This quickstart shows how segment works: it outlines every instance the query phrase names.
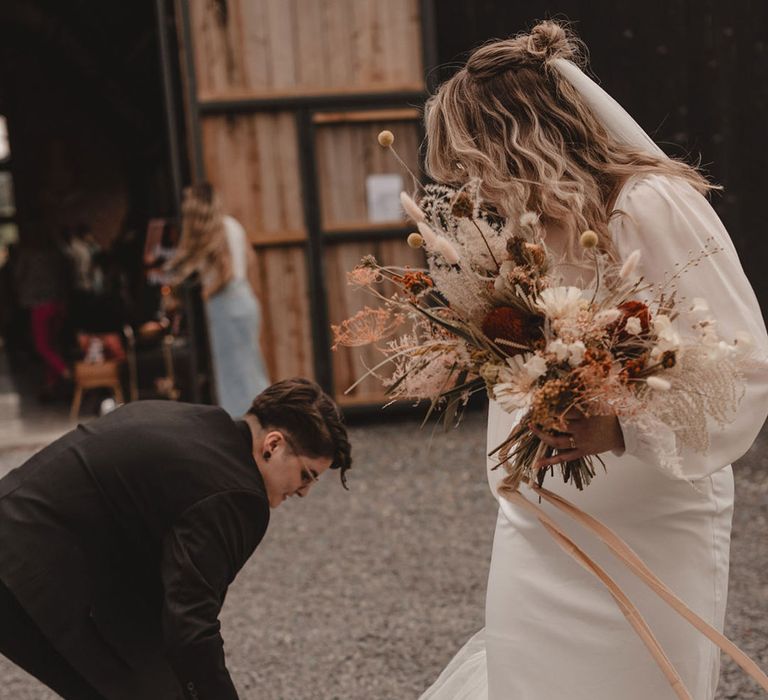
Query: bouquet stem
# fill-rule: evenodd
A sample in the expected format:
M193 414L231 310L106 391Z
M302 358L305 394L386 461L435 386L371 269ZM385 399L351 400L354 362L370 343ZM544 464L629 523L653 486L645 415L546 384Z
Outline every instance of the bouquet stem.
M554 476L555 467L537 468L536 464L542 457L547 458L557 454L557 450L545 444L527 428L530 416L526 415L512 430L506 440L488 455L492 456L498 454L499 462L494 468L503 467L507 474L503 482L503 489L515 492L522 482L527 481L542 486L548 474ZM582 490L589 485L596 472L594 461L603 462L596 456L589 455L575 460L565 461L557 466L565 483L573 482L577 489Z

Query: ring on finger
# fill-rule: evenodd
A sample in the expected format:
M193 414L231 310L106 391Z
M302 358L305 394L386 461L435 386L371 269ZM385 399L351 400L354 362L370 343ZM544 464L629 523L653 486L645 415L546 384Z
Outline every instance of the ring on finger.
M570 434L569 439L570 448L575 450L577 447L576 442L572 434L571 436Z

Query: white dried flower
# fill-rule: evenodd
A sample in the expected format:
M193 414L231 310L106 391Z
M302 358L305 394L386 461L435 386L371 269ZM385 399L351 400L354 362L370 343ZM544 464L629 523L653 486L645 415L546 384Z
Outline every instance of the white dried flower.
M536 308L550 319L558 319L569 318L575 315L581 309L581 300L582 290L577 287L569 286L544 288L535 304Z
M625 329L627 333L634 335L641 333L642 329L641 320L637 317L633 316L633 317L628 318L625 325Z
M656 333L660 333L671 328L671 320L669 316L664 314L659 314L653 318L653 329Z
M400 197L400 201L404 211L409 218L416 223L425 221L425 216L423 212L410 196L405 192L401 192Z
M623 279L627 279L634 273L641 256L640 250L639 249L632 252L627 258L620 271L620 277Z
M607 309L599 312L595 315L594 320L598 327L605 327L617 321L622 315L621 310L614 308L612 309Z
M531 379L535 380L537 379L546 373L548 366L545 358L538 354L534 354L524 363L523 368Z
M521 387L514 383L502 383L494 386L493 391L494 398L500 405L505 412L512 413L527 406L530 402L531 398L530 392L521 389Z
M568 345L558 338L549 343L546 348L546 352L554 354L558 361L559 362L563 362L568 357L569 353Z
M425 246L432 252L437 252L438 236L430 226L423 221L418 221L417 224L419 231L423 237Z
M460 260L460 257L455 247L445 237L440 237L437 242L436 249L445 259L449 264L454 265L458 264Z
M651 376L646 379L646 384L652 389L659 391L669 391L671 388L671 383L667 380L657 376Z
M585 351L586 353L586 347L581 340L578 340L568 345L569 362L573 368L579 365L583 362Z

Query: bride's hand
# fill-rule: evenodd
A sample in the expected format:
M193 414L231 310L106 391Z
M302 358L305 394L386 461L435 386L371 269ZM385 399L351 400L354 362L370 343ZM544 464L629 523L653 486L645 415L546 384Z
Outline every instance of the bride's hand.
M624 439L618 419L615 415L585 417L583 414L574 411L568 414L566 429L563 433L556 435L539 430L533 424L528 427L545 444L556 449L558 453L550 457L539 459L536 464L536 468L542 468L613 450L624 450Z

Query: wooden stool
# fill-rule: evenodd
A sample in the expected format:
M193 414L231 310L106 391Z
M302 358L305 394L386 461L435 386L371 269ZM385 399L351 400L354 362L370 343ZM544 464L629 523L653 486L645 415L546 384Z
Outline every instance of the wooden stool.
M83 393L87 390L95 388L107 388L111 389L118 403L123 403L124 399L119 374L120 360L107 360L102 362L89 363L85 362L75 362L74 374L75 389L69 418L75 422L78 417Z

